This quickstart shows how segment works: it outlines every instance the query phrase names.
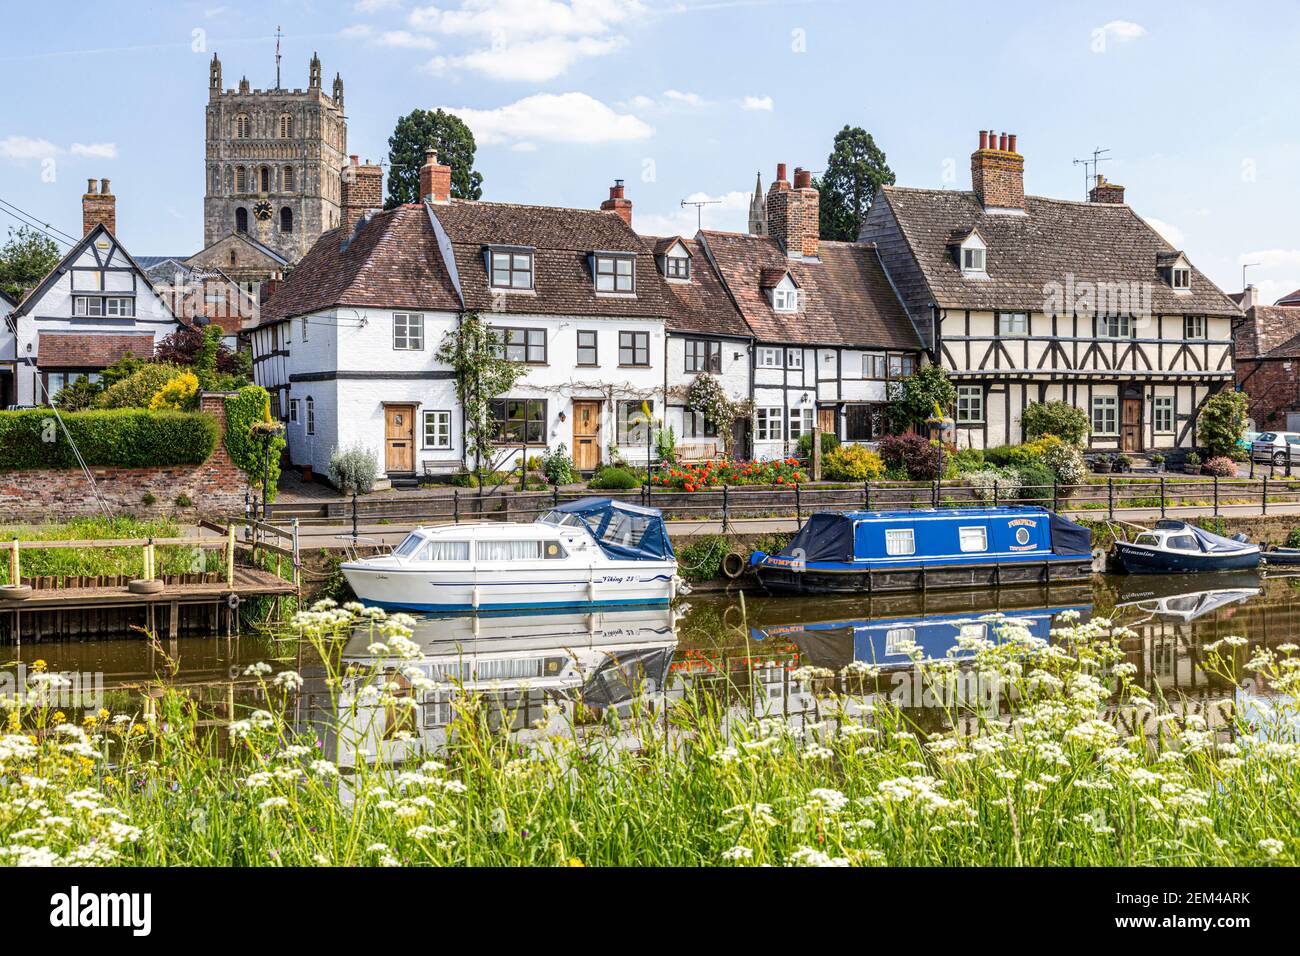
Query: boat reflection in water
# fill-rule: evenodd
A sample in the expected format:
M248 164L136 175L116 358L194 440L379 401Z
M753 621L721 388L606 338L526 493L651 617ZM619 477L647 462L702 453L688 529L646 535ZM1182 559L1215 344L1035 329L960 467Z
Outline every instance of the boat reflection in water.
M1140 586L1126 584L1117 594L1116 608L1135 608L1148 614L1189 623L1227 606L1246 602L1263 594L1263 577L1253 572L1172 576L1143 578Z

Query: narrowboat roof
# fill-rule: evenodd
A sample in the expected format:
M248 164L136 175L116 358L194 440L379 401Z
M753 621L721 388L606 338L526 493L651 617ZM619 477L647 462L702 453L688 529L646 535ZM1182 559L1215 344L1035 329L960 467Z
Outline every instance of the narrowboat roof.
M857 510L841 512L817 512L858 521L899 520L921 520L990 518L1023 515L1047 515L1052 513L1040 506L1022 505L1018 506L1000 506L953 508L936 509L932 508L889 511L873 510Z

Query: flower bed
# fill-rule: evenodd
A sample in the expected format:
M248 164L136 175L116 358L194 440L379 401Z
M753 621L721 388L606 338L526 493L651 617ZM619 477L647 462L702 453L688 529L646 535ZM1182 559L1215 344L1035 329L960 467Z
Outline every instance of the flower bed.
M652 485L661 488L674 488L690 492L711 486L734 485L794 485L809 479L796 458L767 461L743 463L732 461L706 462L679 466L657 473L652 480Z

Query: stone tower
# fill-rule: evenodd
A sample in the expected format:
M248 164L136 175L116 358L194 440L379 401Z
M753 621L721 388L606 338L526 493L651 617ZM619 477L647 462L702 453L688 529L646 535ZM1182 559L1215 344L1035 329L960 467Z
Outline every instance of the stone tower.
M231 233L242 232L280 253L292 263L300 259L322 233L341 224L342 170L347 161L347 135L343 104L343 82L336 74L331 94L323 90L319 57L312 55L307 89L251 89L247 78L241 79L238 89L223 89L221 62L215 53L210 64L209 93L206 115L204 246L208 247Z

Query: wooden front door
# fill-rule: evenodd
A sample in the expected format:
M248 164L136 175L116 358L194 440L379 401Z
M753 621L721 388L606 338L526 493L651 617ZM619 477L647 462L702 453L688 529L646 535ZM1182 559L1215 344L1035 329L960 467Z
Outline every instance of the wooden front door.
M410 473L415 471L414 446L414 431L415 405L386 405L385 410L385 426L386 472L391 473Z
M1141 446L1141 413L1142 403L1140 398L1124 398L1122 402L1122 410L1121 443L1123 451L1139 451Z
M600 464L601 441L600 437L601 403L593 401L574 401L572 405L573 421L573 456L576 469L583 472L594 471Z
M818 409L818 428L823 433L829 433L838 436L838 420L837 409L834 407L823 407Z

